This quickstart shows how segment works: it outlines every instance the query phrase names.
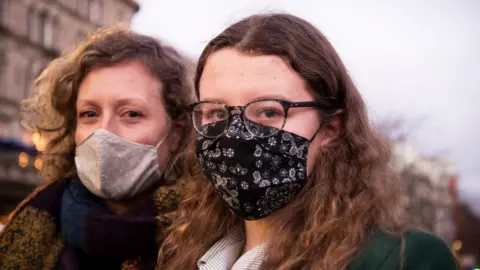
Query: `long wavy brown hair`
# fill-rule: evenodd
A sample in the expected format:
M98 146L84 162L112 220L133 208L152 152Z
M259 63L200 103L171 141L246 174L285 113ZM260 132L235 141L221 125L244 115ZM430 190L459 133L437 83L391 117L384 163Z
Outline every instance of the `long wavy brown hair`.
M43 154L44 161L40 174L48 181L58 181L75 174L74 156L75 152L74 134L76 127L76 103L79 87L83 80L90 71L97 68L112 66L129 61L137 61L143 64L150 72L163 86L162 96L168 116L172 121L181 142L185 142L190 136L192 129L185 106L192 101L193 95L191 76L187 61L172 48L163 44L151 37L139 34L120 26L115 26L98 30L70 51L66 52L51 62L34 83L35 93L32 98L23 102L22 109L25 115L24 126L33 131L38 132L47 139L48 143ZM171 182L179 178L184 172L183 158L187 148L188 143L183 143L177 150L167 166L171 170L165 175L166 181Z
M319 153L309 181L301 193L277 215L270 228L275 238L271 239L267 257L261 269L345 269L362 248L371 232L380 230L400 235L405 225L401 209L397 207L399 194L396 188L396 175L389 165L391 153L388 143L375 134L369 123L365 104L340 58L324 35L307 21L288 14L267 14L248 17L230 26L208 43L199 60L195 78L195 88L198 97L200 80L206 62L211 54L224 48L231 48L254 55L274 55L282 57L306 81L319 100L334 107L333 101L321 97L334 97L343 107L341 131L338 137ZM196 263L211 246L243 221L233 215L215 192L212 184L203 174L192 149L190 155L191 168L185 177L187 182L186 196L179 209L178 217L159 255L159 269L196 269Z

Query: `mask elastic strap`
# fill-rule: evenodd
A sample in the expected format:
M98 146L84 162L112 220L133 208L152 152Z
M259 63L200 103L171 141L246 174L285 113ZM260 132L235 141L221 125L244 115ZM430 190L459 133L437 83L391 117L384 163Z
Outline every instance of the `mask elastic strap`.
M167 130L168 130L163 138L159 141L155 147L158 152L158 149L165 140L169 135L171 131L171 124L170 120L168 126ZM168 165L173 163L171 163L171 159L169 156L165 162L165 169L164 167L161 171L159 167L158 169L159 173L163 176L161 177L164 178L167 172L165 171L167 171L167 167L171 167ZM168 168L169 171L171 169L169 168Z
M322 124L318 127L320 128L317 128L316 132L315 132L311 138L312 139L309 139L310 144L315 138L321 129L322 128Z
M168 131L167 133L158 143L155 147L157 149L160 147L164 140L168 137L169 133Z
M314 134L309 141L312 142L315 138L319 132L324 126L327 122L328 124L328 120L326 121L321 121L320 125ZM329 116L332 117L343 112L343 110L337 110L336 112Z
M159 148L164 141L169 135L171 131L171 126L170 122L169 122L167 130L168 130L164 137L159 141L155 147L157 149Z

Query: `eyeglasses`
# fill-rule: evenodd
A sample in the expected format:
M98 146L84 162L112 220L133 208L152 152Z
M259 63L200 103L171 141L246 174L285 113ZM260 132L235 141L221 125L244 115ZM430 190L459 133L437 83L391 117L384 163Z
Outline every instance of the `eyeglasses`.
M284 128L290 107L291 108L309 107L318 108L326 108L325 104L318 102L291 102L283 100L273 99L265 99L251 102L244 106L228 106L222 103L209 101L198 102L188 105L188 109L190 113L194 128L199 135L209 138L216 138L224 134L229 127L231 118L233 115L233 111L239 111L239 115L243 116L243 121L247 130L255 137L263 138L272 136Z

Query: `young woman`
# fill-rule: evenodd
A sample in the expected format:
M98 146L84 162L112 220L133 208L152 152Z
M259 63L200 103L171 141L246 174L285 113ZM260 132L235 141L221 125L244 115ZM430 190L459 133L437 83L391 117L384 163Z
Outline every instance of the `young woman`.
M164 230L170 223L182 194L181 186L177 184L178 177L183 173L182 158L186 148L185 142L192 130L185 106L191 102L192 93L184 60L171 48L163 46L153 38L120 29L104 29L94 34L70 53L63 55L51 63L36 82L36 96L25 104L32 128L47 135L50 141L44 153L44 164L41 173L50 184L34 192L15 212L0 235L0 269L154 269L159 245L163 241Z
M336 52L326 38L311 24L294 16L283 14L254 15L235 23L209 42L199 60L195 80L195 88L199 102L190 105L191 116L197 135L195 154L198 161L188 175L186 196L179 209L179 215L160 255L158 269L208 269L212 270L235 269L336 269L456 269L455 260L446 245L432 234L415 231L407 231L397 204L398 193L393 187L396 180L389 167L390 155L388 145L375 134L370 127L364 102Z

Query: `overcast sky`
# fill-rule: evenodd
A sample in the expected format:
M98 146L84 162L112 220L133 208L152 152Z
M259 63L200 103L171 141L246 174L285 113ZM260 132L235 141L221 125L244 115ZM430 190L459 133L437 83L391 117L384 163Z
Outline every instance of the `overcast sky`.
M459 169L461 198L470 202L476 211L480 212L480 130L480 109L476 106L480 99L480 0L390 0L338 0L334 1L318 0L245 0L241 1L219 0L176 0L172 1L154 0L140 0L141 9L134 19L133 26L137 31L155 36L175 46L182 52L193 58L198 57L207 42L226 27L241 18L254 13L275 11L288 12L308 20L321 30L330 40L341 56L369 106L370 115L374 119L383 119L393 116L407 119L407 123L412 123L412 144L426 155L440 154L449 156L455 160Z

